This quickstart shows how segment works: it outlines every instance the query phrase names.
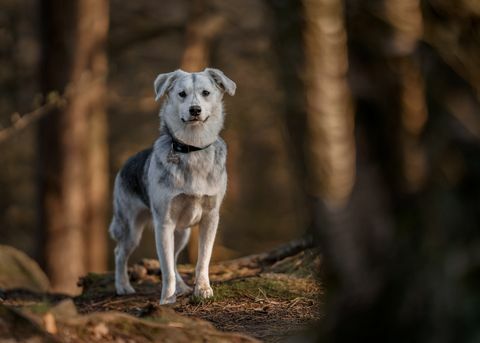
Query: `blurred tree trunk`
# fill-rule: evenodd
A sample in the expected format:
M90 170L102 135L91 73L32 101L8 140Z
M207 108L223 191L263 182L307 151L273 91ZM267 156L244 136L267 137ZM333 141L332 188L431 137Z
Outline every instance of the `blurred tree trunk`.
M325 257L323 275L325 283L329 285L329 295L327 299L328 316L325 320L324 327L334 326L351 314L349 306L368 303L375 295L383 280L374 266L379 266L370 258L380 250L376 247L370 250L361 244L362 238L377 239L379 235L369 226L365 232L365 223L356 222L365 219L360 212L364 209L379 218L383 216L383 208L375 204L369 207L365 189L371 188L375 195L379 194L373 175L362 176L362 185L363 191L359 191L356 179L356 149L354 119L354 107L347 76L349 64L348 60L347 37L344 14L343 0L304 0L305 26L304 30L305 78L307 113L306 165L308 181L308 190L313 197L314 223L320 246Z
M79 276L85 273L88 267L94 265L88 257L92 252L104 261L104 238L92 242L105 234L105 227L99 228L104 204L102 187L107 185L101 183L106 181L105 154L105 131L104 106L102 100L105 88L106 62L104 50L108 21L108 0L83 0L72 2L57 0L43 0L41 4L43 36L42 88L45 93L52 91L65 92L67 103L63 108L42 119L39 124L38 135L40 171L39 179L40 223L44 238L44 262L54 290L72 293L76 291L76 282ZM89 225L97 225L91 230ZM93 210L91 206L100 206Z
M355 152L353 107L347 79L348 66L346 33L343 15L343 3L339 0L332 1L324 0L318 1L306 0L302 3L291 1L267 2L274 14L276 34L274 38L277 54L279 58L281 82L284 86L286 102L285 123L292 143L291 151L292 159L296 161L298 177L309 197L305 199L312 222L312 232L318 235L322 246L330 262L336 266L331 269L341 270L352 279L358 279L358 274L355 270L357 255L355 249L350 249L354 243L348 231L350 222L345 214L355 180ZM294 47L286 50L284 45Z
M208 66L210 59L210 48L213 40L225 23L222 16L215 14L209 12L209 0L193 0L190 6L191 9L186 30L186 44L181 63L181 69L190 72L195 72L200 71Z
M313 196L320 197L331 208L341 208L347 203L355 180L355 152L353 112L353 107L347 79L348 64L346 31L344 25L343 2L339 0L304 0L306 22L304 38L306 65L307 123L308 139L307 144L308 158L309 189Z
M89 33L92 41L91 46L92 51L90 64L93 82L89 87L89 92L91 92L89 114L89 137L87 171L87 217L86 232L87 270L93 272L100 272L107 270L107 215L109 200L108 140L108 126L106 108L107 91L106 80L108 68L106 48L109 23L109 0L95 1L90 0L89 6L89 20L92 27Z
M363 46L356 41L357 54L375 55L378 60L374 67L384 83L373 87L374 91L380 94L372 97L383 110L380 118L366 111L376 111L373 105L360 111L359 132L365 136L357 140L363 144L363 155L359 158L357 183L348 209L344 212L337 212L329 222L333 224L325 236L329 254L328 266L335 282L330 282L330 290L328 310L330 314L325 322L327 340L349 341L353 338L368 341L373 338L394 337L399 341L403 341L392 333L406 323L420 322L415 308L409 308L410 303L400 310L398 304L390 300L393 294L403 299L406 284L415 277L411 266L402 262L411 257L414 247L408 239L421 236L421 229L418 225L417 196L424 184L426 176L426 160L421 138L427 118L423 80L419 64L415 57L416 47L422 31L422 22L418 0L385 0L377 4L375 16L381 16L384 30L376 36L371 33L366 37ZM366 167L374 170L381 165L384 178L374 174L370 176L370 182L365 183L365 176L369 171ZM372 204L383 202L393 205L393 212L388 204L379 207L379 213L371 212ZM378 325L379 330L373 334L364 330L373 324ZM377 149L383 152L376 159L368 153ZM375 130L382 130L381 140L375 141ZM407 308L414 313L398 314ZM401 233L396 229L403 225ZM327 205L326 214L331 213ZM351 29L352 36L357 34Z
M305 85L302 77L305 66L305 61L303 41L304 18L302 2L294 0L264 2L271 9L274 19L273 23L274 27L272 41L278 61L276 66L279 77L278 83L282 85L285 107L282 114L285 125L286 134L288 141L285 145L288 150L292 163L298 188L302 190L305 196L298 199L304 207L308 225L306 229L307 234L313 234L313 216L306 182L307 169L306 165L305 134L307 130L305 98Z
M304 33L306 106L307 120L306 162L308 190L313 199L314 219L314 226L326 259L327 280L343 285L362 285L361 281L365 270L360 250L356 249L356 240L350 205L351 196L356 177L356 155L353 104L347 78L348 67L347 38L342 0L304 0L305 29ZM367 297L371 290L367 286L354 289L358 298Z
M399 93L398 122L396 126L398 130L397 138L399 150L398 163L401 167L401 173L394 171L400 179L396 181L397 186L396 193L415 193L421 189L425 181L427 169L425 153L420 138L428 116L427 112L423 78L420 69L420 65L415 56L416 49L422 36L423 24L419 0L386 0L384 4L385 17L392 29L391 45L388 51L391 62L395 67Z
M180 68L189 72L197 72L202 70L208 66L210 59L210 51L212 42L224 24L224 18L220 16L209 12L209 0L194 0L191 4L191 10L186 30L186 35L185 39L186 43L185 49L183 54ZM188 258L191 263L195 263L197 258L198 248L198 226L192 227L191 237L188 246Z

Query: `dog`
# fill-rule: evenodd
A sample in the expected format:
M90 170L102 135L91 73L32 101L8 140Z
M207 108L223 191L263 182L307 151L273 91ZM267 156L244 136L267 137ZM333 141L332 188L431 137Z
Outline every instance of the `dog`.
M180 70L158 75L154 82L155 100L165 99L160 111L160 135L151 148L141 151L129 159L118 172L114 183L113 217L109 229L111 236L117 243L115 250L115 287L118 295L135 293L129 281L127 270L128 258L139 243L144 228L148 221L153 221L157 253L160 263L162 278L161 304L175 303L177 295L189 294L193 290L184 281L178 271L176 265L179 254L188 243L191 227L199 224L199 247L193 295L202 298L211 298L213 294L209 279L209 265L219 220L219 210L226 191L227 183L226 160L227 146L219 135L224 123L223 97L225 93L234 96L237 85L219 69L207 68L203 72L190 73Z

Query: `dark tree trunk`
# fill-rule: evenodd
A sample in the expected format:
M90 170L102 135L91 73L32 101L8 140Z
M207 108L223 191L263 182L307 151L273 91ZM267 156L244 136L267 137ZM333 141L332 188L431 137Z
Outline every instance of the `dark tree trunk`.
M41 5L43 36L42 89L45 94L53 91L64 92L67 99L66 105L40 121L38 131L40 224L43 240L44 264L55 291L75 292L77 278L86 272L87 268L93 265L87 257L93 252L97 259L105 259L104 252L98 252L104 249L104 227L100 232L99 224L89 227L93 222L100 223L99 217L104 216L104 203L102 187L106 187L105 177L98 174L105 174L105 127L103 98L106 69L106 59L104 49L108 23L108 0L84 0L78 1L42 0ZM97 206L100 212L92 211L92 206ZM92 185L99 188L92 191ZM99 264L103 268L104 262ZM95 203L91 202L94 197Z

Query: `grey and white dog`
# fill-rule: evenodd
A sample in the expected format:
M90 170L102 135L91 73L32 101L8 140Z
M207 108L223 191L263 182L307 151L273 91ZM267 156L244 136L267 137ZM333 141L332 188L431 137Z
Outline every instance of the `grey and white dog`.
M152 148L140 152L129 159L116 176L114 190L114 212L109 231L117 243L115 250L115 285L117 294L129 294L135 292L129 281L127 270L128 258L139 243L145 224L153 219L157 252L161 267L162 281L161 304L175 303L177 295L189 293L193 290L184 282L176 267L178 255L188 242L191 226L199 224L199 247L194 294L202 298L213 297L213 292L209 280L209 264L219 219L219 209L226 190L227 181L226 164L226 144L219 136L224 121L223 94L235 95L236 84L217 69L207 68L203 72L189 73L180 70L158 75L154 83L156 101L165 95L164 103L160 111L160 135Z

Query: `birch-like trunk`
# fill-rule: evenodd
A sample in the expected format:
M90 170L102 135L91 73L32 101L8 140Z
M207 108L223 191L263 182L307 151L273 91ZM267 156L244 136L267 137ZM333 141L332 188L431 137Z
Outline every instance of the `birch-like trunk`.
M339 0L304 0L305 24L304 45L305 43L307 110L307 128L308 138L306 146L308 163L307 167L309 176L309 190L311 194L323 200L328 207L341 208L347 203L355 180L355 159L354 120L352 100L347 80L348 63L347 48L347 39L344 20L343 2Z

